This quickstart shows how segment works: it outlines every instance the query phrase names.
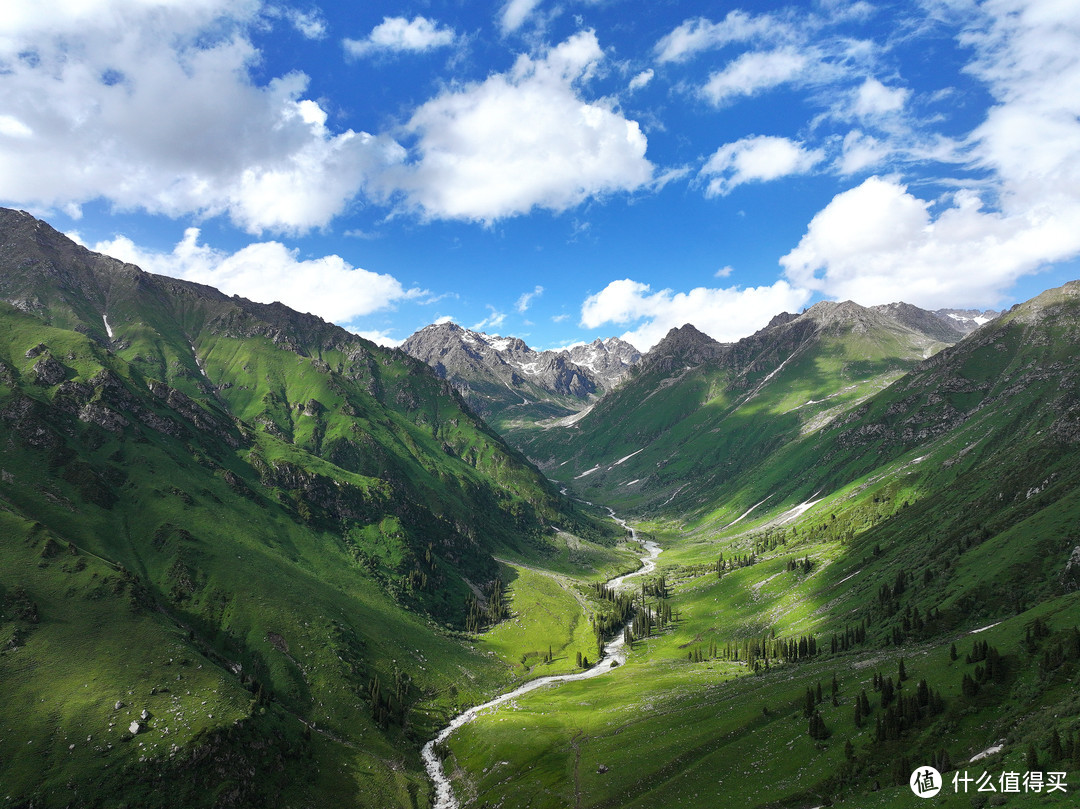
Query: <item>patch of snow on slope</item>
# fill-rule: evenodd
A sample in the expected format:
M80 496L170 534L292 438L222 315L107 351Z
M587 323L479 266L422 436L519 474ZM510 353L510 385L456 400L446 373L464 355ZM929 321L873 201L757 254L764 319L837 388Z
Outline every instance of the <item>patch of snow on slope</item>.
M644 448L642 448L622 458L614 463L613 466L617 466L620 465L637 454L644 450Z

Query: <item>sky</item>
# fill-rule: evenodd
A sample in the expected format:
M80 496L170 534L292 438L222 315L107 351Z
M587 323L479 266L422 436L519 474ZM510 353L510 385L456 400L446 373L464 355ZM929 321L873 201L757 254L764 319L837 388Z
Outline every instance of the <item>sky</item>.
M28 210L87 246L155 272L185 278L263 302L281 301L390 346L430 323L449 320L490 334L515 335L541 350L618 335L644 350L686 322L724 342L750 334L782 311L796 312L823 299L874 305L902 300L926 308L1003 308L1080 276L1080 8L1076 0L904 0L900 2L629 2L625 0L419 0L409 3L248 0L6 0L0 20L0 205Z

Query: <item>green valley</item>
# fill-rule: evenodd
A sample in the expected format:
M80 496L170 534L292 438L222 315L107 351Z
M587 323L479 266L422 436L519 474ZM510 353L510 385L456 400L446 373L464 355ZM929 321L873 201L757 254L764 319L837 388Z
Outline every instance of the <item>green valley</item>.
M966 336L916 307L822 302L733 344L720 344L688 325L674 330L617 383L570 419L543 405L524 415L504 396L500 437L436 368L279 304L261 305L90 253L26 213L0 210L0 684L0 796L8 806L813 807L832 805L907 807L918 802L907 783L916 767L935 766L946 779L935 806L1066 806L1080 786L1080 282L1043 293ZM420 753L458 714L529 683L540 686L481 711L433 746L455 796L439 799ZM1067 789L963 790L960 774L1064 773ZM655 564L617 590L604 583L639 569L648 542L663 548ZM601 648L613 638L628 648L605 658Z

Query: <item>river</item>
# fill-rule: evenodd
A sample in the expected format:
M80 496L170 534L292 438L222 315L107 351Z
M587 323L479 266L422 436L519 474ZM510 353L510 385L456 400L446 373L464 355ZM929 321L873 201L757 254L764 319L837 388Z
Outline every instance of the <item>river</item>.
M453 793L450 782L435 751L435 745L446 741L453 732L474 719L486 710L535 690L571 681L585 680L604 675L625 662L624 638L621 630L604 647L600 658L593 667L577 673L540 677L480 705L475 706L458 715L432 740L425 744L422 750L422 758L429 776L435 787L435 809L459 809L459 805ZM608 586L617 589L623 588L628 580L653 572L656 568L656 560L661 552L660 546L651 541L643 541L646 555L641 557L643 565L636 571L608 580ZM613 518L626 529L626 522L611 514ZM631 539L636 540L636 532L630 527Z

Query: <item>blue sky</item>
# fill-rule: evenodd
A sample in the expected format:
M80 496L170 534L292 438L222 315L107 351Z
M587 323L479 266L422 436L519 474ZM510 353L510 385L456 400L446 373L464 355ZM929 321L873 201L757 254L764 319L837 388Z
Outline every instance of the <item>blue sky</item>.
M261 0L8 0L0 24L0 204L27 209L92 247L157 272L185 277L261 301L279 300L391 345L439 318L547 348L617 334L646 350L670 328L690 322L720 340L734 340L763 326L774 314L830 298L872 304L903 300L925 307L1005 307L1080 274L1080 6L1073 0L751 3L632 3L618 0L374 3L265 2Z

